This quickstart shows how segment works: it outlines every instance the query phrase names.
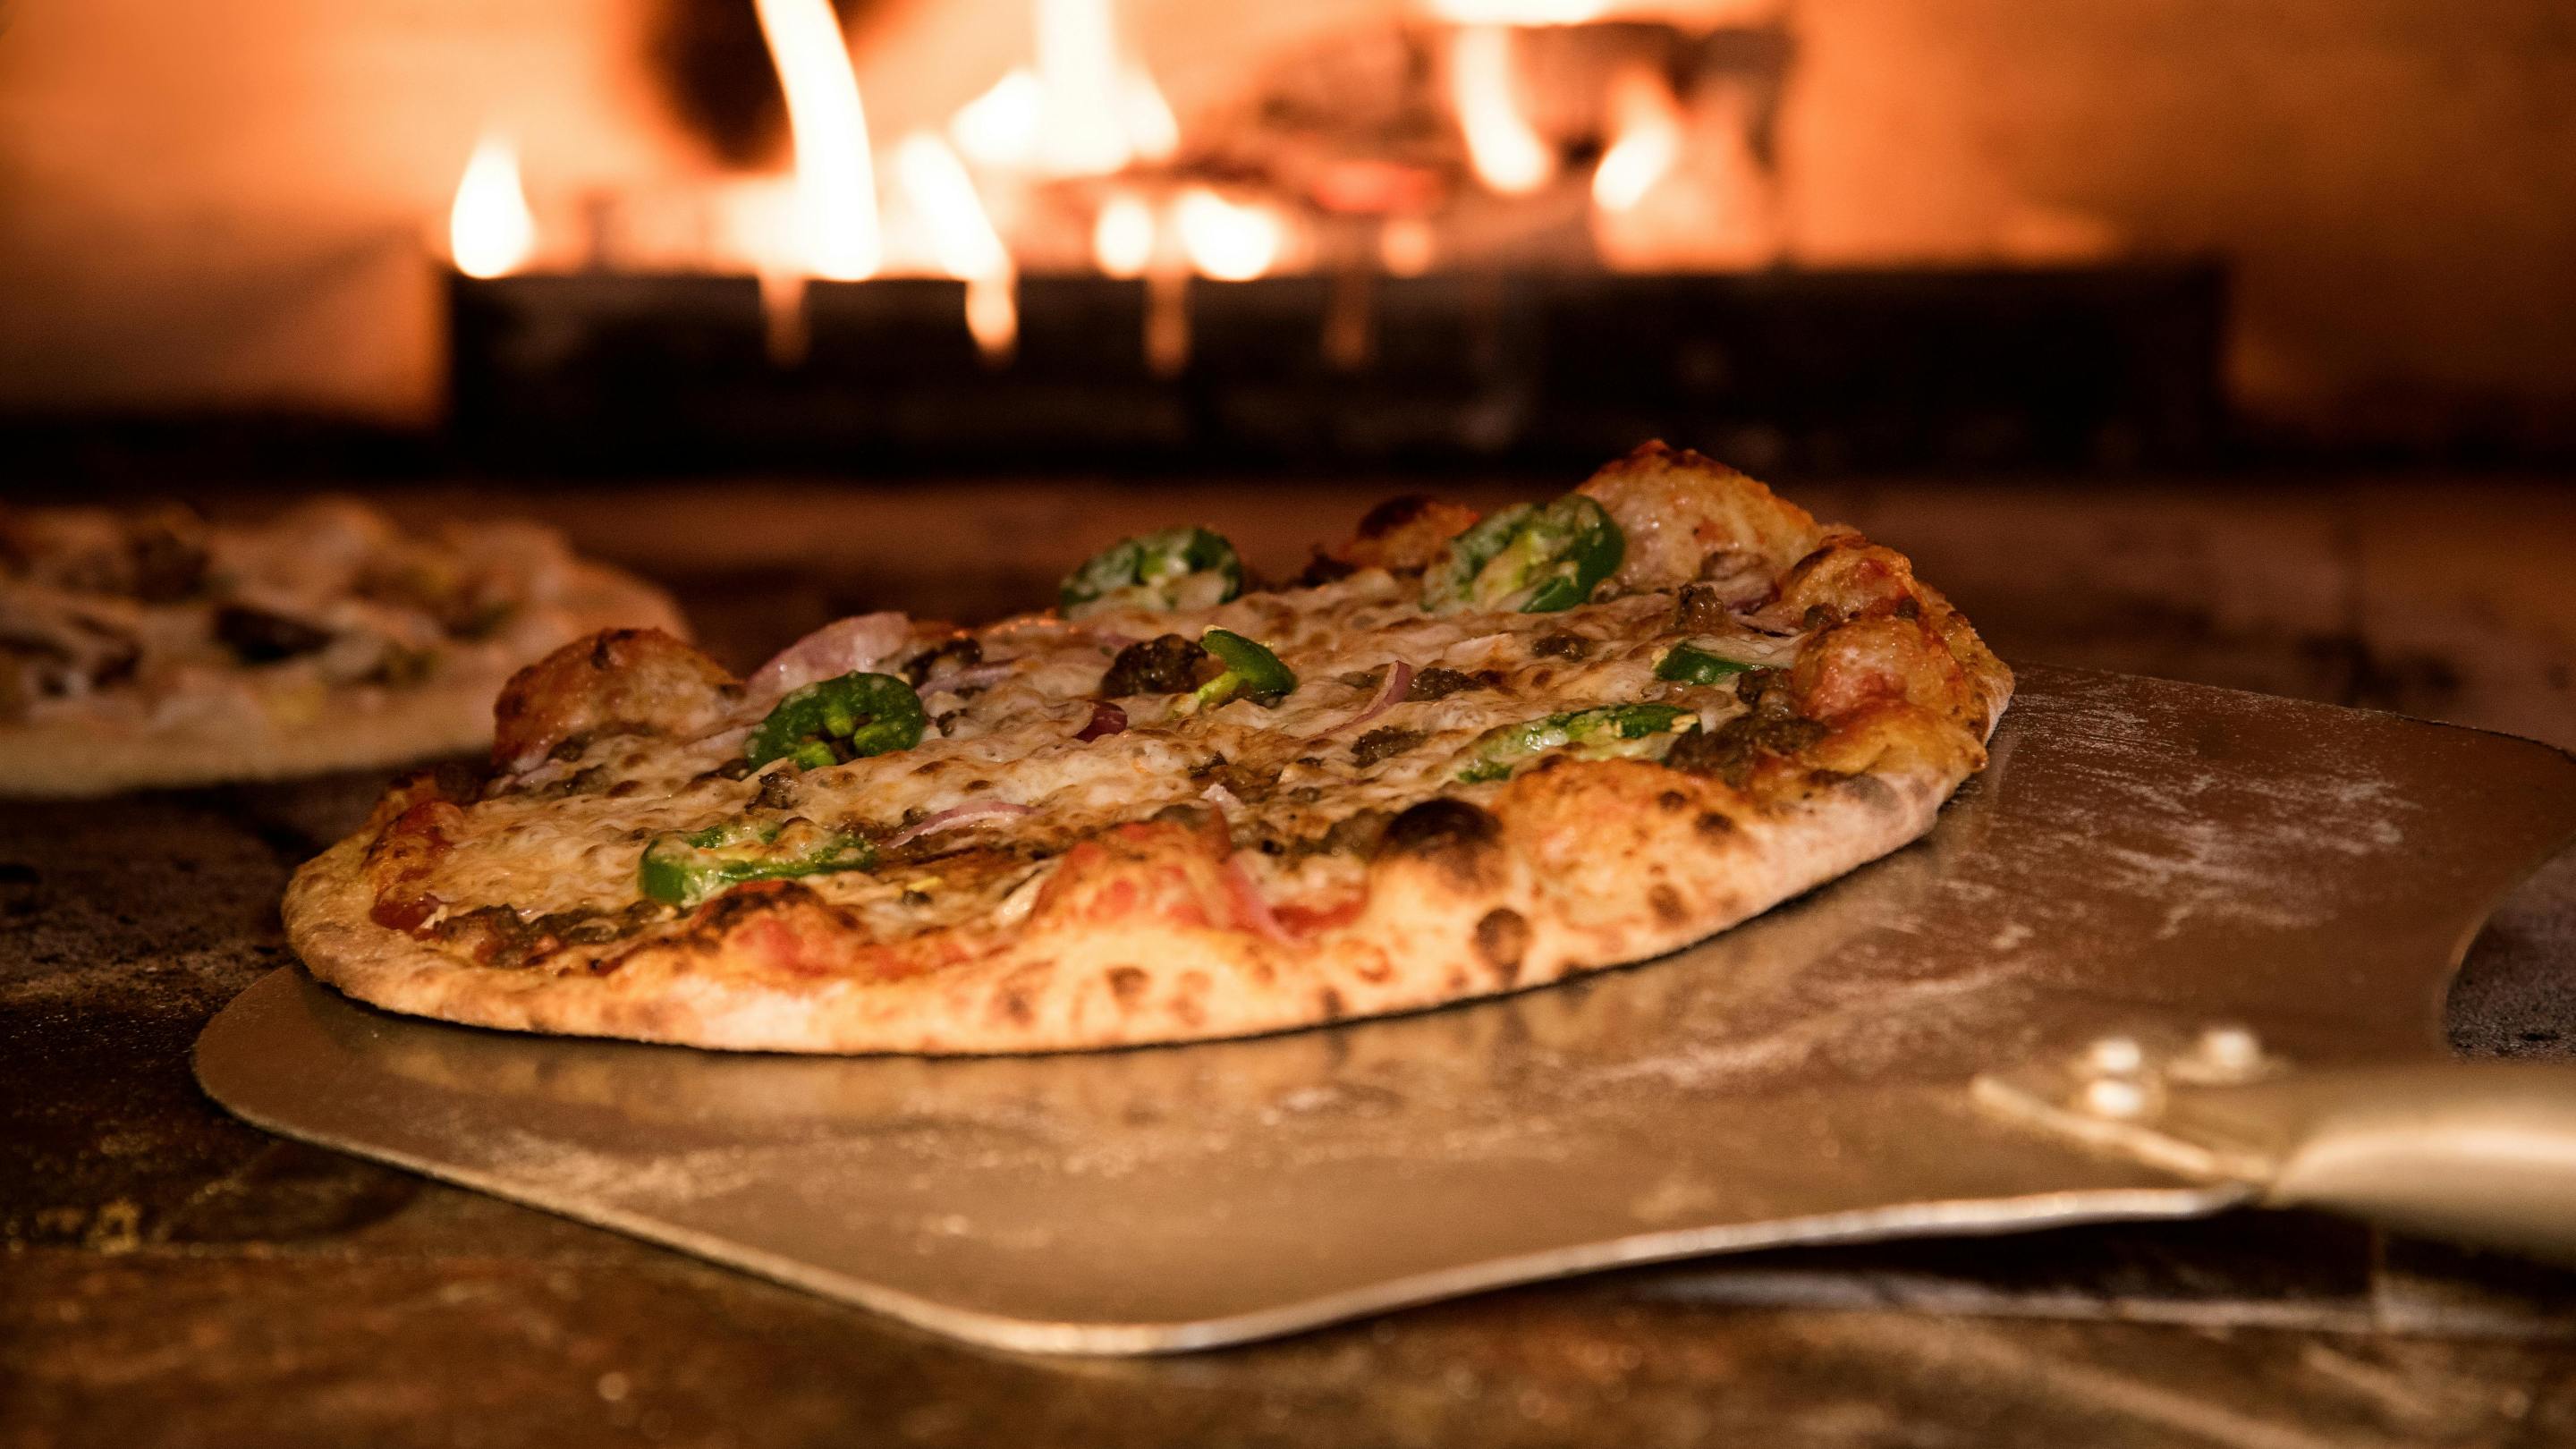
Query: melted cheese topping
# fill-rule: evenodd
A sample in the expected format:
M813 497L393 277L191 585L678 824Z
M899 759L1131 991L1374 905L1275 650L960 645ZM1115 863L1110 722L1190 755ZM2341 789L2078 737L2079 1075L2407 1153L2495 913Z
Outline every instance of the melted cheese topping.
M1552 614L1424 613L1415 579L1372 569L1318 588L1255 594L1207 610L1102 612L1073 625L1042 616L1006 621L977 632L983 660L953 685L934 675L918 691L935 728L913 749L809 771L782 760L746 778L726 777L760 711L748 708L692 744L614 736L502 785L506 792L478 804L425 885L450 914L505 903L525 918L560 912L618 912L639 900L638 860L651 837L740 819L800 817L882 839L909 823L982 799L1029 807L1029 814L986 816L928 836L871 870L805 877L801 883L857 916L879 941L978 920L1007 924L1055 856L1083 837L1178 804L1221 808L1243 863L1266 898L1283 905L1327 903L1357 890L1366 862L1323 841L1334 825L1367 810L1393 813L1440 794L1484 801L1501 786L1457 781L1485 730L1561 711L1652 700L1685 707L1711 728L1742 709L1731 679L1701 687L1657 680L1654 665L1683 638L1758 668L1790 666L1801 641L1740 626L1723 636L1677 628L1672 593L1635 593ZM1193 639L1214 625L1263 642L1297 675L1297 687L1271 707L1244 700L1192 714L1183 695L1120 698L1130 727L1089 741L1076 740L1120 646L1169 632ZM1396 661L1490 680L1439 698L1397 702L1352 729ZM571 948L549 960L567 965L626 949L626 942Z

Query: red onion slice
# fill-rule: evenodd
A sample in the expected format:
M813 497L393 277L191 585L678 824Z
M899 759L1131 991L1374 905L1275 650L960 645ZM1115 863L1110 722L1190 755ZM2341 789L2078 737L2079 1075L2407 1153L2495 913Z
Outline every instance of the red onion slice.
M1385 680L1369 704L1358 713L1311 739L1307 743L1320 742L1364 724L1403 700L1415 675L1415 669L1408 663L1400 660L1389 663Z
M887 848L897 847L922 836L990 818L1025 815L1035 813L1031 807L1000 800L981 800L953 807L933 814L885 839L882 844Z
M1261 936L1277 942L1292 943L1297 939L1281 922L1239 858L1228 858L1224 873L1238 920Z
M787 647L753 672L746 684L746 705L764 706L807 684L857 671L870 670L911 645L911 620L899 612L882 612L841 619L815 630Z
M1090 719L1073 737L1077 741L1086 742L1127 730L1129 721L1122 707L1112 703L1094 703Z

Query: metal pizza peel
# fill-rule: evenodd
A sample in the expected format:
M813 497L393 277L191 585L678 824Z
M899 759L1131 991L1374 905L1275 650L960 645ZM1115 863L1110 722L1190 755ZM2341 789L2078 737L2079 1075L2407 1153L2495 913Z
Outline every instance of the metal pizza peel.
M356 1004L289 968L245 991L199 1039L196 1073L210 1095L253 1124L649 1239L977 1342L1020 1350L1133 1355L1237 1343L1412 1303L1617 1265L1789 1243L2016 1231L2092 1220L2190 1217L2248 1204L2316 1206L2491 1244L2576 1252L2576 1070L2453 1061L2438 1034L2445 984L2493 902L2576 833L2576 759L2532 742L2383 715L2131 677L2028 669L1992 755L1926 840L1694 949L1568 984L1432 1012L1233 1042L1032 1058L803 1058L514 1035L400 1017Z

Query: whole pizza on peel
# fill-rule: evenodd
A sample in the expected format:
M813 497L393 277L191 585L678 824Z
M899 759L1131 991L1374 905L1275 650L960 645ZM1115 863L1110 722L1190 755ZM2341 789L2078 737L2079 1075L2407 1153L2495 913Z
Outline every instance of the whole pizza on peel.
M1491 514L1412 498L1379 508L1291 588L1250 591L1225 539L1191 527L1124 541L1067 577L1058 611L965 630L878 613L826 626L740 681L679 640L649 630L600 633L521 672L500 695L493 773L471 788L417 775L394 788L362 830L301 870L284 907L293 943L317 975L364 1001L459 1022L722 1047L827 1052L1017 1053L1225 1037L1433 1006L1653 957L1697 940L1915 839L1984 756L2012 677L1907 561L1694 454L1648 445L1559 499Z
M360 502L326 498L258 523L211 523L184 509L0 508L0 795L71 796L390 765L486 748L491 738L490 699L514 671L571 639L614 625L682 628L671 602L634 578L574 557L558 534L532 524L490 520L413 533Z

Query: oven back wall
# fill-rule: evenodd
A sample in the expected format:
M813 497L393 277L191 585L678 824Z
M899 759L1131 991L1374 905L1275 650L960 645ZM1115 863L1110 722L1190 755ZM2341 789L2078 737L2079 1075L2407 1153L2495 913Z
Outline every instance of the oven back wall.
M2356 441L2373 432L2439 432L2467 416L2559 429L2575 411L2576 328L2538 324L2576 309L2576 21L2554 0L2287 0L2259 7L2191 0L1787 0L1797 47L1782 149L1792 254L1816 262L2025 257L2108 246L2218 250L2238 267L2238 331L2230 364L2241 402L2261 418ZM647 0L235 0L213 7L130 0L15 0L0 46L0 411L290 408L409 424L435 416L440 359L432 248L457 176L478 132L496 120L520 135L530 184L564 194L664 180L710 164L667 114L650 77ZM1027 32L1022 0L875 5L860 46L881 137L962 101L1024 52L994 41ZM1185 112L1226 73L1226 9L1189 0L1127 0L1124 21ZM1394 14L1392 3L1338 0L1284 30L1274 6L1241 27L1273 41L1325 18Z

